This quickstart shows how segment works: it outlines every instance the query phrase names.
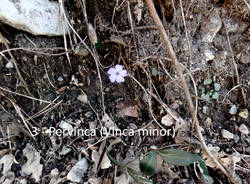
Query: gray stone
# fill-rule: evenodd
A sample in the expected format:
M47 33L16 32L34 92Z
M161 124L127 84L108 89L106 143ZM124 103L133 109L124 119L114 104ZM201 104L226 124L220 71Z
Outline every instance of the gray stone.
M243 53L240 58L240 63L244 64L248 64L250 61L250 54L244 53Z
M249 133L248 127L244 124L241 124L239 128L237 129L243 134L248 135Z
M88 163L86 159L84 158L82 159L75 164L71 169L67 175L67 179L73 182L75 182L80 183L82 179L83 175L84 175L88 168Z
M234 134L228 131L229 130L222 129L221 133L223 138L229 139L233 139L234 138Z
M207 18L209 19L204 20L201 26L202 34L202 41L209 43L211 43L216 35L217 33L220 29L222 25L222 23L221 19L218 14L219 13L214 12Z
M69 28L66 23L63 23L62 17L60 14L60 7L58 3L53 1L45 0L15 0L17 1L9 0L0 0L0 21L16 28L22 30L29 32L35 35L59 36L64 34L64 30L67 35Z
M229 112L232 116L233 115L237 114L237 109L236 105L233 104L230 109Z

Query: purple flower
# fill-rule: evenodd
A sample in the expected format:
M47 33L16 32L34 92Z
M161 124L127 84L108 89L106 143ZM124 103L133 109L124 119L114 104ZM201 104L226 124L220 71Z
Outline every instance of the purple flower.
M126 80L123 78L127 76L127 70L123 69L123 66L118 64L114 67L109 68L108 72L110 81L113 83L116 81L118 83L124 82Z

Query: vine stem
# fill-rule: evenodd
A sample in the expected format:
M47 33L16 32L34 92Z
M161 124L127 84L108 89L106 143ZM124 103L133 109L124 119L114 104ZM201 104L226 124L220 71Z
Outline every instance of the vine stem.
M197 116L190 93L188 88L187 83L181 70L179 66L179 63L176 56L171 43L162 23L155 8L154 3L150 0L146 0L147 5L149 9L150 14L152 17L163 39L168 51L171 58L171 60L174 66L178 76L181 82L185 95L189 109L190 112L194 123L195 123L195 126L198 138L202 145L204 150L213 161L220 170L229 178L232 183L236 183L234 176L225 169L219 162L211 153L208 149L208 148L202 135Z

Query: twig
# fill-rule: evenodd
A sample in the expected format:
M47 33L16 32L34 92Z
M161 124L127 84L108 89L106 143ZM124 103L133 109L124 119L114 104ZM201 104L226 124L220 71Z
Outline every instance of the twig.
M51 86L52 86L55 90L56 88L51 81L49 77L48 72L44 63L43 64L45 70L46 76Z
M225 29L226 37L229 47L231 53L232 63L235 71L237 84L238 85L240 84L240 80L239 75L238 68L236 63L234 57L233 49L232 49L230 41L228 32L226 26L225 22L224 21L223 19L222 21ZM246 96L244 92L243 88L241 88L241 92L243 99L245 105L246 103Z
M0 86L0 90L2 90L12 94L24 97L29 99L38 101L44 103L48 103L49 104L53 103L53 102L45 100L43 100L29 96L19 93L15 92L12 91L7 89Z
M72 71L72 67L70 58L68 52L67 44L65 25L65 20L67 17L65 16L65 12L64 7L63 0L59 0L60 10L61 16L59 16L63 18L61 18L63 31L64 44L66 56L69 63L69 65Z
M190 43L188 34L187 29L185 18L183 9L182 0L180 0L180 4L181 12L182 17L185 30L185 34L187 41L189 49L189 61L191 62L192 57L191 48L191 44Z
M103 87L103 85L101 77L99 64L100 64L98 55L95 49L94 47L93 52L92 51L90 52L94 59L96 65L97 71L98 76L100 85L100 89L102 104L103 111L103 115L105 115L106 111L104 100ZM88 24L88 21L87 14L85 0L82 0L83 6L83 11L86 23L87 26ZM89 51L88 46L87 48L85 43L84 45ZM88 26L86 27L90 28Z
M29 89L27 84L23 78L19 69L16 61L12 54L9 50L10 48L8 44L4 39L3 42L8 51L8 53L10 56L14 65L18 75L20 79L24 86L24 87L29 94L31 97L32 95L32 94ZM3 36L0 32L0 38L4 37Z
M225 175L228 176L231 181L231 182L236 183L235 178L226 170L210 152L208 149L206 144L201 133L201 128L200 130L199 122L197 118L195 108L193 104L189 90L183 74L181 70L180 69L178 61L174 51L171 43L164 28L160 19L157 13L154 5L152 1L153 0L146 0L150 13L154 20L159 30L159 31L163 38L169 53L172 60L172 62L175 67L177 74L181 81L186 98L188 106L189 106L189 110L192 116L193 122L195 122L196 132L197 130L198 137L204 149L208 155Z

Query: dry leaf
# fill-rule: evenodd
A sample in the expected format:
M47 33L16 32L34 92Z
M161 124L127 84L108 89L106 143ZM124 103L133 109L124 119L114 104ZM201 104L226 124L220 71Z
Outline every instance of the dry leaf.
M94 163L93 168L93 172L96 173L97 171L98 165L100 158L101 155L95 150L93 150L92 153L91 158Z
M67 175L67 179L73 182L75 182L80 183L82 180L82 178L85 172L87 171L88 167L88 163L86 159L84 158L83 158L75 164L71 169Z
M115 184L129 184L129 180L130 182L128 175L124 174L119 175L121 176L115 178Z
M105 113L101 121L104 122L104 126L107 128L113 129L117 129L117 126L116 125L108 115L108 114Z
M161 120L161 123L166 126L170 126L174 124L175 120L174 119L171 115L167 114L168 115L163 116Z
M14 156L12 154L9 154L5 155L5 156L1 158L0 163L0 168L2 177L0 179L0 183L3 183L6 179L8 177L8 173L9 174L14 160Z
M102 184L102 179L100 178L89 178L88 182L91 184Z
M81 101L83 104L88 104L88 98L86 94L84 93L82 94L80 94L77 98L77 100Z
M112 166L111 163L111 162L106 153L105 153L102 160L100 165L101 167L101 169L106 169Z
M36 183L38 183L42 174L43 166L40 162L41 156L40 158L40 153L39 153L29 144L28 143L23 151L23 154L26 158L27 156L27 162L22 166L21 173L26 176L31 175L32 178L34 178Z
M134 13L136 17L138 24L141 20L142 16L143 5L144 6L143 0L137 0L137 3L139 4L136 5L134 9Z
M123 106L120 112L122 117L128 116L129 117L133 117L137 118L139 115L138 110L138 106L136 105L132 106Z
M95 30L92 25L92 24L89 23L87 24L88 28L87 26L88 30L88 34L91 44L94 45L97 43L97 36Z

